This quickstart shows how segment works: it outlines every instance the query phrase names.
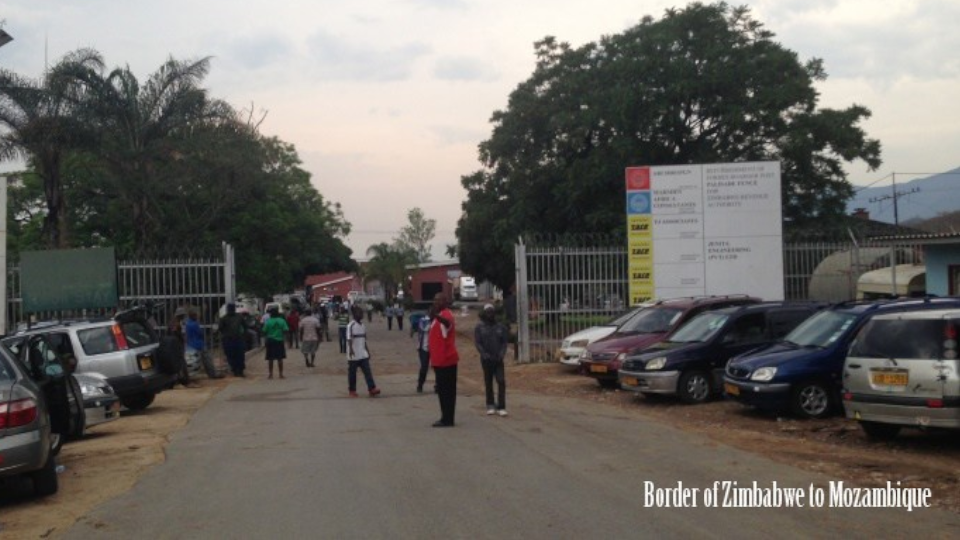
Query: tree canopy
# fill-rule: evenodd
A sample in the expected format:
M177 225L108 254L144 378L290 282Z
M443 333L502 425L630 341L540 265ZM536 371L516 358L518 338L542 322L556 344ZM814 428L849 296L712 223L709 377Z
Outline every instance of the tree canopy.
M11 252L46 247L76 247L115 246L121 256L204 254L219 250L223 241L236 248L238 289L264 296L298 286L307 274L357 269L342 240L351 230L338 204L330 203L314 188L292 144L258 134L257 126L224 102L210 98L201 84L210 60L184 61L170 59L142 83L127 67L104 72L98 54L81 51L66 58L93 58L85 62L63 61L44 84L3 73L12 84L0 88L0 112L18 111L10 97L33 87L42 94L57 91L66 104L56 111L69 121L36 123L38 130L55 128L59 131L28 140L57 142L56 174L62 223L69 224L70 235L58 234L59 242L49 242L51 168L42 165L43 146L31 146L14 124L6 123L3 158L27 156L29 169L15 176L10 186L8 225Z
M435 237L436 220L426 218L422 209L416 207L408 211L408 224L401 228L399 236L396 241L400 245L411 250L416 254L417 262L421 263L430 262L431 258L431 247L430 242Z
M793 227L839 218L852 191L843 169L843 163L862 159L871 169L880 166L880 142L868 138L859 123L871 115L867 108L856 104L844 109L819 109L815 83L826 78L820 59L801 62L796 54L773 40L774 36L743 7L695 3L681 9L669 9L659 21L647 16L632 29L574 48L549 36L535 44L537 62L534 73L511 93L507 108L492 115L493 132L478 150L482 169L461 178L468 194L457 229L461 265L465 271L505 288L513 282L513 245L519 235L597 233L624 236L623 177L627 166L779 160L782 166L784 220Z

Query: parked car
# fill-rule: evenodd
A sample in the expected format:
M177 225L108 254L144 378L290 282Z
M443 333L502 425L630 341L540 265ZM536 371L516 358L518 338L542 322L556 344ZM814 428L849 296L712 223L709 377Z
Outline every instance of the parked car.
M587 346L612 334L638 314L644 309L653 305L652 303L646 303L612 319L603 325L593 326L569 335L563 339L561 346L557 352L558 361L563 364L576 367L580 366L580 358Z
M106 377L99 373L91 372L87 373L74 373L74 377L78 382L81 389L85 420L85 428L89 428L118 419L120 415L120 399L110 385Z
M779 342L735 358L728 363L724 381L725 395L743 404L774 412L790 412L802 418L821 418L840 411L843 363L854 335L874 315L912 310L960 307L960 299L942 298L927 298L842 303L817 313L802 323Z
M933 310L915 310L873 316L856 335L843 367L844 407L847 417L857 421L869 438L886 439L895 437L903 427L960 429L960 361L958 357L958 329L960 325L960 308Z
M12 342L34 336L42 337L47 343L46 348L56 352L66 362L75 363L77 373L102 373L119 398L122 405L132 410L142 410L152 403L156 395L176 382L182 359L157 355L158 335L148 322L143 309L134 309L119 313L111 319L71 321L46 324L24 331L2 341L9 346Z
M618 371L621 363L625 357L657 343L678 327L695 316L705 311L739 305L759 303L761 299L744 295L732 295L728 296L711 296L689 297L660 300L617 329L614 333L587 346L580 359L580 373L595 378L601 386L615 387L619 384Z
M664 339L635 356L625 358L619 373L620 387L642 394L661 394L677 395L686 403L700 403L722 393L722 376L728 360L737 355L769 344L781 338L812 314L827 306L821 303L770 302L719 309L701 313L681 326Z
M24 365L6 348L0 346L0 483L22 477L31 478L36 495L42 496L50 495L58 491L58 483L55 458L71 428L71 424L77 421L69 408L67 379L64 373L56 374L53 366L45 366L39 357L33 355L34 364Z

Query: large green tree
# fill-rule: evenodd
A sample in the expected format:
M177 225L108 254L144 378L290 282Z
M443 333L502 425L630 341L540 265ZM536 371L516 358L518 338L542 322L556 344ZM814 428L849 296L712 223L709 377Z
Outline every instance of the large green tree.
M468 193L457 231L463 270L507 288L513 281L513 244L519 236L531 233L565 234L582 233L624 234L623 171L627 166L774 160L782 162L784 218L791 225L825 222L838 217L853 191L841 166L858 158L874 169L880 165L880 143L867 137L859 125L871 113L857 104L841 110L819 109L815 83L826 77L820 60L800 61L796 53L779 45L745 7L695 3L681 9L668 9L660 21L647 17L630 29L575 49L549 36L536 44L537 65L534 73L511 93L507 109L493 113L493 134L479 146L482 169L461 178Z
M426 218L424 212L418 206L408 211L408 224L401 228L397 243L415 252L417 258L417 262L422 263L430 262L431 258L431 247L430 242L435 237L436 220Z
M108 73L86 66L78 66L71 72L63 72L83 89L77 107L97 136L97 144L94 151L109 174L102 176L116 198L115 203L127 207L132 225L134 248L141 249L156 246L166 233L162 226L168 216L162 214L168 207L162 203L178 186L182 169L179 165L193 149L206 146L193 139L206 137L211 130L225 124L230 130L237 121L234 110L223 101L209 98L201 84L210 67L209 57L191 62L171 58L142 83L128 67L114 69Z
M90 142L89 132L77 113L78 87L64 74L78 70L96 70L104 65L98 52L88 49L81 49L64 56L41 78L26 77L5 69L0 70L0 161L23 159L28 161L41 182L46 210L43 220L42 236L47 247L62 248L68 245L68 225L62 175L63 163L70 152Z

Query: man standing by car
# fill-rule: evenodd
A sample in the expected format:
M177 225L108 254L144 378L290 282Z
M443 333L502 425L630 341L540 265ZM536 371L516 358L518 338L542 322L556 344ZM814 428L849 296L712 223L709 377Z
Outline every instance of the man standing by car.
M430 363L434 370L438 396L441 410L441 419L434 423L432 427L453 427L455 419L457 380L457 369L459 358L455 342L455 330L454 317L449 308L449 303L444 293L438 293L430 310L431 325L428 336Z
M234 376L245 377L245 338L247 330L245 322L242 316L238 314L234 303L228 303L226 307L226 313L220 320L218 326L224 352L229 366Z

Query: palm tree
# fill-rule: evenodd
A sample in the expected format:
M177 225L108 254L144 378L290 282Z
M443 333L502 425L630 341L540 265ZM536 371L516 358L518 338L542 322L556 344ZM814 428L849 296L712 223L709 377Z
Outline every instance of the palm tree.
M403 283L407 274L407 267L417 263L417 255L415 251L396 243L392 245L385 243L371 245L367 250L367 255L371 255L371 259L367 265L366 275L372 278L379 279L383 284L387 300L396 295Z
M211 67L209 58L192 61L181 61L170 58L142 85L128 67L115 69L106 75L95 69L77 69L70 75L85 89L83 109L90 122L97 130L99 143L96 151L111 174L112 189L130 210L134 231L134 244L137 249L144 249L160 234L165 210L162 201L176 183L173 178L165 177L170 169L168 165L182 159L186 140L207 127L238 122L236 112L224 101L208 99L206 90L199 86Z
M62 186L62 172L65 156L72 150L79 148L89 141L89 132L77 115L76 105L80 89L62 74L81 69L100 69L103 64L100 54L92 49L80 49L66 55L41 79L24 77L5 69L0 69L0 124L5 130L0 136L0 161L24 159L29 161L42 181L47 212L43 224L43 236L51 248L62 248L68 245L65 202Z

